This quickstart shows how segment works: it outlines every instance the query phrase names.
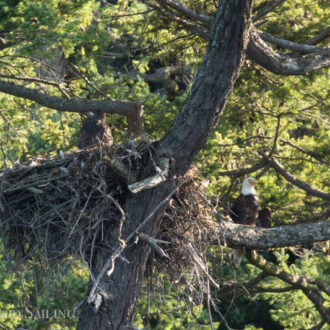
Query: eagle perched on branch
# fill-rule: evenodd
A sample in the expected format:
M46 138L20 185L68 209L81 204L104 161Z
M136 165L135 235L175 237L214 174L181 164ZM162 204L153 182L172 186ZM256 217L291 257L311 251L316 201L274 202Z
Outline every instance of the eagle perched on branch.
M270 208L266 207L260 210L259 209L259 199L256 191L254 187L257 183L256 179L249 177L244 179L241 191L240 196L235 200L231 210L231 217L234 222L239 224L263 227L263 228L267 228L271 227L271 212ZM243 254L243 250L234 250L233 256L233 260L235 268L239 267Z
M95 110L87 112L87 121L83 125L80 132L79 141L79 148L82 149L107 144L111 145L113 142L113 138L109 126L106 124L103 112L99 109L95 109Z
M272 224L272 222L271 211L269 207L264 207L266 208L261 209L258 214L258 217L256 225L257 227L270 228Z
M259 200L257 193L254 187L258 181L256 179L249 177L244 179L242 187L240 196L235 200L231 210L232 210L231 217L234 222L239 224L250 225L255 225L258 218Z

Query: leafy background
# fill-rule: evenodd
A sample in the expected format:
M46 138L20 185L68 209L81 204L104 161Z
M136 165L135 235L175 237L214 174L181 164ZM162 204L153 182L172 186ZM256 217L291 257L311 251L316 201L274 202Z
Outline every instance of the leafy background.
M159 14L137 1L108 1L108 5L101 7L100 2L83 0L73 1L54 0L48 1L6 0L0 2L0 31L4 31L7 40L16 44L0 51L0 74L57 79L47 65L63 70L63 63L70 63L78 68L83 79L68 70L59 85L73 96L91 99L109 98L142 102L145 112L145 132L156 140L166 132L182 105L189 90L190 79L186 85L179 83L172 85L149 83L142 78L143 74L154 73L157 68L173 65L189 67L193 74L201 61L206 45L204 41L184 30L174 22L159 18ZM321 70L305 76L276 76L247 59L238 79L233 93L217 128L196 160L201 178L209 181L209 198L219 201L219 213L224 211L223 205L229 205L238 194L242 179L220 173L251 166L260 160L259 151L272 149L278 123L278 137L274 154L290 173L318 189L329 191L329 104L328 71ZM78 318L28 318L17 315L18 310L23 316L30 310L71 310L84 298L89 278L78 260L70 271L61 270L52 283L48 281L55 276L31 261L18 267L7 262L3 250L0 266L0 324L5 328L14 328L21 324L34 329L73 329ZM0 93L0 169L33 160L37 155L56 156L60 150L67 152L76 150L79 129L84 119L82 115L51 110L27 100ZM222 316L213 312L214 327L221 329L226 328L223 318L235 329L308 329L321 321L320 316L311 303L300 291L269 292L265 289L285 288L285 284L276 278L268 277L256 290L233 301L231 297L221 297L217 304ZM251 174L259 177L258 190L262 206L269 206L273 211L275 226L308 221L313 215L323 213L328 205L287 182L272 169ZM170 283L161 297L153 297L149 305L146 284L136 318L136 325L150 329L210 329L206 307L178 302ZM262 26L263 31L298 42L304 42L326 26L330 10L326 1L287 1L267 15L267 20ZM288 248L265 253L265 257L275 262L288 272L320 279L329 285L329 243L311 247L302 247L299 257ZM212 261L212 267L222 281L235 280L244 283L258 275L259 271L245 261L237 272L230 263L230 249L224 249L224 263ZM107 119L117 143L125 142L127 126L124 119L117 115L108 115ZM211 15L215 10L213 1L182 1L191 8ZM62 90L53 86L43 86L43 91L56 96L65 96ZM19 82L30 88L40 88L40 84L33 82ZM12 310L15 315L6 318L5 311ZM217 257L220 253L215 249L212 254ZM214 292L215 298L221 293ZM256 1L256 9L261 1Z

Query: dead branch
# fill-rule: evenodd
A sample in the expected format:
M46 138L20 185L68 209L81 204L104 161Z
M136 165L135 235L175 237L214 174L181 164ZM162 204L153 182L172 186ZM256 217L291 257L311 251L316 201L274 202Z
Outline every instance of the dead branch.
M166 241L156 239L144 233L139 233L138 235L139 239L140 239L148 244L161 258L165 258L169 259L168 255L164 252L164 250L157 244L162 243L163 243ZM170 242L165 242L168 243L169 244Z
M165 158L167 159L162 160L162 165L161 163L162 168L157 171L158 173L151 177L147 178L142 181L136 182L134 184L128 185L128 188L131 192L136 193L146 189L150 189L158 185L163 182L165 182L168 176L169 166L169 159Z
M261 161L250 167L246 168L239 169L235 170L223 171L217 173L217 175L221 176L240 177L250 173L252 173L258 170L263 168L266 164L265 162L261 160Z

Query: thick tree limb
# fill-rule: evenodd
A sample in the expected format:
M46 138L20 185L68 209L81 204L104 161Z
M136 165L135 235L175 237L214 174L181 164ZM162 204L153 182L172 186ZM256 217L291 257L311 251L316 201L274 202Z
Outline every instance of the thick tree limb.
M274 264L267 261L259 255L254 251L247 251L245 254L248 260L253 264L265 272L275 277L279 278L285 282L293 286L297 289L300 289L313 304L318 311L321 315L323 320L330 324L330 309L325 307L324 304L325 299L321 294L315 287L310 284L307 278L303 276L293 275L283 270Z
M325 220L320 222L308 224L292 225L274 227L267 229L256 227L241 225L226 221L219 222L219 237L214 238L215 244L220 240L221 244L233 248L240 248L251 249L266 250L270 248L276 248L281 247L294 246L311 243L330 240L330 220Z
M8 94L34 101L43 106L60 111L64 111L85 113L94 109L98 108L107 113L114 113L123 115L127 117L128 124L130 133L133 135L140 133L143 126L143 109L141 104L128 101L95 100L90 100L74 98L70 99L64 99L60 97L52 96L24 86L2 81L0 79L0 91Z
M27 99L34 101L41 105L45 106L49 108L54 109L61 111L79 112L82 113L87 112L96 108L99 108L103 111L109 113L116 113L127 116L133 116L135 111L134 102L126 101L113 101L103 100L105 101L79 99L77 98L68 100L58 97L48 95L40 92L34 89L25 87L24 86L2 81L0 81L0 91L8 94Z
M329 28L325 29L319 34L304 44L300 44L273 36L262 32L258 32L256 28L252 28L251 33L250 40L247 51L248 56L257 63L266 69L274 73L284 75L303 75L316 70L330 66L330 49L312 46L321 41L329 35ZM175 0L161 0L162 8L159 7L145 0L142 0L148 5L157 10L163 15L183 25L184 28L206 40L209 40L208 25L212 21L210 17L198 13L188 8L181 3ZM266 14L271 11L283 2L283 0L270 1L253 17L254 22ZM295 56L276 52L263 41L262 39L284 48L289 49L303 53L311 53L306 55L301 55ZM172 8L171 12L168 7ZM198 21L201 25L196 24Z
M160 142L160 153L164 153L172 156L176 167L176 173L180 175L184 173L191 163L194 157L204 145L207 139L215 127L228 98L232 91L232 87L237 77L240 68L244 60L244 55L248 40L251 17L252 1L241 1L237 2L229 1L223 3L221 10L217 10L217 14L214 21L210 35L210 41L202 63L196 74L192 88L181 111L175 120L171 128ZM243 22L238 25L237 22Z
M296 178L285 169L275 158L271 158L264 155L264 159L270 164L270 166L274 168L274 170L284 177L287 180L294 185L305 191L310 195L311 195L330 201L330 194L324 192L315 188L314 188L306 183Z
M277 53L262 40L257 30L255 28L251 30L250 39L247 50L248 56L257 63L273 73L284 75L303 75L316 70L330 66L330 49L324 49L320 52L294 57L293 56Z
M303 44L298 43L283 39L261 31L258 31L259 35L260 36L262 40L266 41L283 48L302 53L313 53L317 52L322 53L323 51L327 51L327 49L325 48L320 47L311 45Z
M327 27L312 38L308 40L305 44L310 45L315 45L321 42L325 39L329 37L330 37L330 27Z

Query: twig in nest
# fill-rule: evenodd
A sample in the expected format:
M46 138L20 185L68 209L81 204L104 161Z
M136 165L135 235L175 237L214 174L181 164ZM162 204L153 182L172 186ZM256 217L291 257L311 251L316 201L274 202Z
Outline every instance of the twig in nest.
M165 241L156 239L144 233L139 233L138 235L139 239L140 239L145 242L154 249L157 254L161 257L163 257L169 259L169 257L168 256L158 244L161 243L165 243L169 244L170 242Z
M164 164L164 169L159 171L154 176L150 177L147 178L142 181L140 181L130 185L128 185L128 189L133 193L137 193L143 190L152 188L160 184L161 183L166 181L168 175L169 165L169 160L167 159L163 162Z
M209 281L218 289L220 288L219 284L215 282L215 281L208 272L206 267L198 253L191 243L190 241L188 244L188 246L192 254L192 256L194 260L206 276Z

